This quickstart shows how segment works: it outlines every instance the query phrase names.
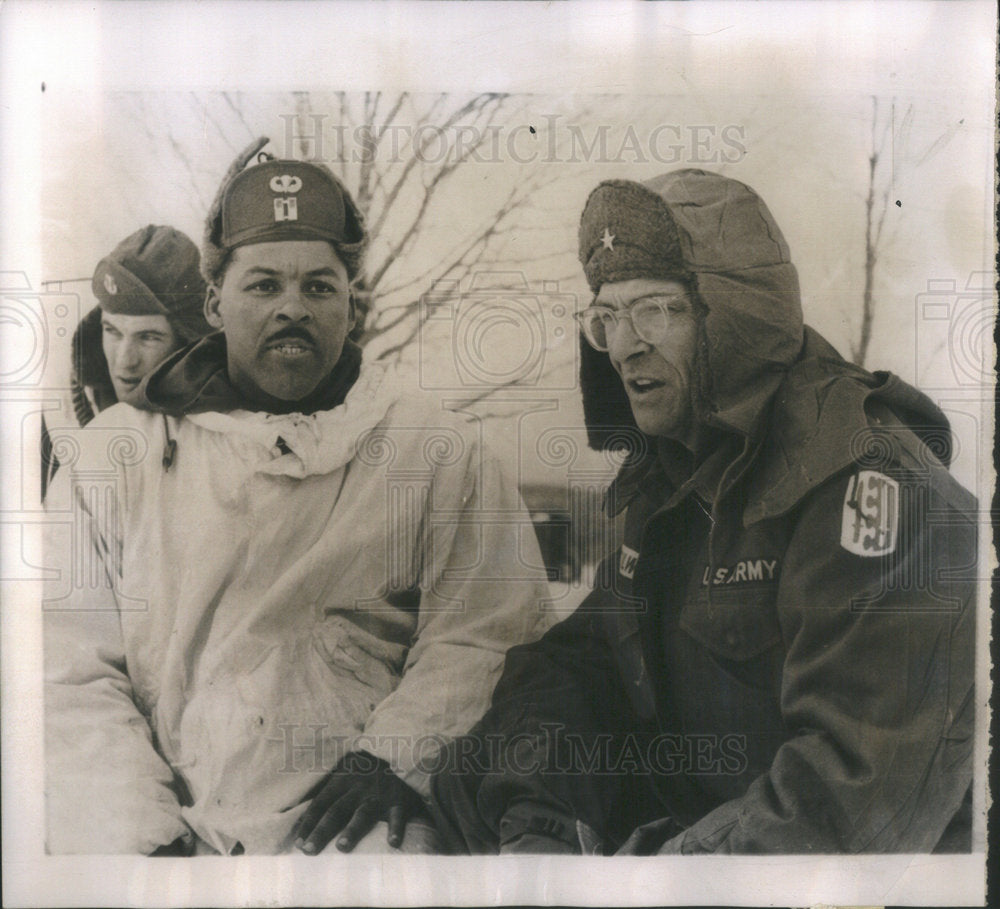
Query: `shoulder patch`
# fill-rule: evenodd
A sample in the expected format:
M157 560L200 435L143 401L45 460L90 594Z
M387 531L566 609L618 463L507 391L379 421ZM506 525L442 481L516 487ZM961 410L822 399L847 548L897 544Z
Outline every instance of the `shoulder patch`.
M633 578L635 568L639 554L638 552L625 545L622 545L620 558L619 569L620 574L629 579Z
M868 557L881 556L892 552L896 549L899 515L899 482L877 471L861 470L851 477L848 483L843 509L840 544L845 550L859 556Z

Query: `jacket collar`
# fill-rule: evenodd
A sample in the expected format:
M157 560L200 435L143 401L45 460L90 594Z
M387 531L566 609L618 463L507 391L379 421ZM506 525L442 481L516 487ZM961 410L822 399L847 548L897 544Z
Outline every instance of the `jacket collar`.
M605 504L610 515L618 515L642 490L670 507L691 489L709 503L726 493L741 476L749 475L742 517L744 526L784 514L816 487L865 458L870 426L879 420L869 413L880 409L897 426L890 437L893 448L909 447L915 457L926 459L921 435L935 438L934 448L946 449L940 460L946 464L950 433L946 417L925 395L888 372L871 373L845 361L817 332L807 328L802 356L779 385L769 407L763 409L748 436L731 435L716 448L685 482L682 463L669 444L649 440L642 457L625 463L609 489ZM919 427L916 434L898 424Z
M251 406L228 379L225 334L217 332L179 350L167 358L142 381L135 407L172 416L212 412L226 413L236 410L260 411L259 407ZM347 340L340 358L331 373L304 399L272 412L293 412L307 414L332 409L342 403L359 376L362 357L360 347Z
M749 462L749 455L757 449L756 444L733 434L727 434L718 438L708 454L697 466L693 466L693 457L683 446L666 439L651 440L651 449L640 462L623 466L609 488L605 498L605 508L612 517L618 515L641 492L665 508L671 508L693 491L705 503L712 504L720 493L720 487L729 488L742 472L742 467Z
M804 381L807 376L799 376L788 383L777 406L773 427L765 441L759 469L752 478L743 517L744 526L786 513L813 489L859 461L863 455L864 431L870 426L865 403L889 379L900 381L883 373L881 383L878 376L870 376L868 382L852 381L842 374L838 376L827 375L815 382Z
M762 448L760 465L749 484L743 518L744 526L786 513L811 491L840 472L867 462L882 467L911 458L927 469L945 469L950 459L951 434L947 418L928 397L889 372L871 373L843 360L818 334L807 329L807 356L792 370L776 396L772 418Z

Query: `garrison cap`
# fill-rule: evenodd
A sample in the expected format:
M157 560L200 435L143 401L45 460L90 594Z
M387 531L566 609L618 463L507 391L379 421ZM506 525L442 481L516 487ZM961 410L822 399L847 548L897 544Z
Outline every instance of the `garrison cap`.
M98 263L92 279L92 290L102 309L107 312L126 315L163 315L177 329L183 340L188 340L212 330L204 320L203 309L206 287L199 271L199 252L194 243L183 233L169 226L148 225L124 239L112 252Z

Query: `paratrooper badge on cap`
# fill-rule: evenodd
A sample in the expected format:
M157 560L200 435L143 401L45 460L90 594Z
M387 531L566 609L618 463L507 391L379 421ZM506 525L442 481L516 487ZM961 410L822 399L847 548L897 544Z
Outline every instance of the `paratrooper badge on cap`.
M274 222L298 220L297 198L293 195L274 197ZM286 193L293 194L298 192L302 187L301 177L284 174L271 178L269 185L271 190L276 193Z

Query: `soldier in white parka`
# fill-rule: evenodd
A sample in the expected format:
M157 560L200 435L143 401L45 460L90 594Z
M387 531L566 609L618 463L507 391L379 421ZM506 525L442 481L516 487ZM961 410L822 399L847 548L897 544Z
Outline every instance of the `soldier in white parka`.
M174 353L145 379L131 405L113 405L77 434L76 455L49 492L49 508L75 515L80 532L64 555L96 560L102 580L45 603L47 846L52 853L227 854L321 851L334 837L336 848L433 850L433 828L420 820L435 757L446 742L468 731L485 711L509 646L537 639L550 624L541 558L516 487L480 443L475 423L403 394L382 367L362 363L360 350L348 339L355 313L352 292L367 239L362 216L342 184L323 165L258 156L261 139L234 162L208 217L201 265L209 285L205 315L218 332ZM108 470L109 433L140 440L115 466L113 507L86 492L88 479Z

